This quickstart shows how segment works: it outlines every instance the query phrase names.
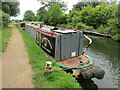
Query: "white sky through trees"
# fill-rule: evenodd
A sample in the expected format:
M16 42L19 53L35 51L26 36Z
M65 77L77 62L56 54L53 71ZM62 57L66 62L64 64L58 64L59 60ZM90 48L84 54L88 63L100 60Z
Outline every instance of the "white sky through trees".
M35 14L37 10L41 7L43 6L39 3L41 2L37 2L40 0L19 0L20 4L19 8L20 6L20 14L16 17L11 17L11 19L23 19L24 14L26 10L32 10ZM74 4L77 4L77 2L82 1L82 2L87 1L96 1L103 2L110 1L115 2L119 2L120 0L60 0L63 1L67 4L68 11L65 12L68 13L70 9L71 10L72 9ZM12 0L8 0L10 1Z
M42 5L38 2L36 1L38 0L19 0L20 4L19 8L20 6L20 14L16 17L11 17L11 19L23 19L24 14L26 10L32 10L35 14L36 12L41 6ZM66 2L66 3L68 7L68 11L65 12L68 13L70 9L71 10L73 8L73 4L75 4L80 0L61 0L65 2Z

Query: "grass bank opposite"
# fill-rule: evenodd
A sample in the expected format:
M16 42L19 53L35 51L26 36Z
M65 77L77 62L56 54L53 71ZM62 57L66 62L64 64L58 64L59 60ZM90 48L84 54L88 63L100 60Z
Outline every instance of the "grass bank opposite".
M2 37L0 37L0 38L2 41L2 47L0 48L2 48L0 52L5 52L6 49L8 44L9 39L12 33L11 31L11 27L3 27L1 31L0 29L0 35L2 35Z
M24 42L29 56L29 62L32 66L33 72L33 81L35 88L80 88L80 90L83 90L79 84L77 82L73 76L72 78L72 75L60 70L53 71L53 72L49 74L45 74L44 71L45 73L45 69L46 61L52 61L54 63L54 67L59 67L55 65L55 61L50 57L46 55L45 54L42 50L29 35L17 25L17 27L21 33L23 37Z

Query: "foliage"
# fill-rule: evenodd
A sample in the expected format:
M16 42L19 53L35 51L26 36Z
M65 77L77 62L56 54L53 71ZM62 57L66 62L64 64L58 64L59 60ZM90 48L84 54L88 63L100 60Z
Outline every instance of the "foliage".
M60 8L65 11L67 10L66 6L67 7L64 1L58 0L39 0L37 1L41 1L40 2L43 6L44 8L49 9L52 5L57 4L59 4Z
M11 35L12 34L11 29L10 27L3 27L1 31L0 29L0 33L2 33L2 51L0 52L5 52L9 39Z
M73 5L73 9L71 10L80 11L84 8L83 7L90 5L88 3L84 2L78 2L77 4Z
M17 16L17 13L18 15L20 11L19 8L19 2L2 2L2 11L5 13L9 14L11 16Z
M0 10L0 12L2 15L2 21L1 19L2 23L1 21L0 26L6 27L6 25L7 27L10 21L9 20L9 16L10 18L9 14L7 14L3 12Z
M107 31L107 34L111 34L113 39L118 41L119 39L120 41L120 32L119 28L120 26L119 19L118 19L120 15L120 13L118 13L119 8L118 10L119 7L117 6L119 5L113 4L111 8L112 11L111 18L107 20L107 27L104 28L104 31Z
M99 6L102 2L99 2L95 0L90 1L92 2L88 2L89 5L93 7L95 7ZM107 3L107 2L106 1L106 3Z
M88 26L82 23L77 23L76 28L76 29L81 30L79 29L86 30L91 30L95 29L91 26Z
M120 34L116 33L116 34L112 36L112 40L113 39L117 41L119 40L120 42Z
M44 16L46 12L46 11L45 7L42 7L38 9L37 12L37 20L39 21L43 21Z
M35 21L26 21L26 23L30 23L39 24L45 24L43 22Z
M81 88L81 87L77 82L76 84L75 78L72 77L72 75L68 74L63 71L58 70L54 71L53 72L49 74L45 74L45 65L46 61L52 61L54 63L54 67L59 67L55 65L55 61L51 58L45 55L45 54L40 47L33 41L34 40L18 26L19 29L23 37L25 44L29 57L29 60L31 61L29 61L32 66L33 72L34 72L33 75L33 82L35 86L35 88Z
M64 1L61 1L61 0L47 0L47 1L46 0L37 0L40 1L41 4L44 6L40 7L37 12L37 16L36 15L38 21L44 21L46 24L50 24L50 22L52 20L52 18L51 19L49 18L50 14L54 14L57 15L59 12L61 16L61 11L63 10L64 11L68 9L66 8L67 7ZM49 13L49 11L53 9L52 7L56 7L53 11L55 11L55 13L54 12ZM61 10L58 10L58 12L55 11L55 9L57 10L58 9L60 8ZM53 24L55 24L55 20L53 21L54 23ZM57 6L54 6L54 5L57 5ZM50 20L48 21L48 19ZM59 17L58 17L59 20ZM52 9L51 9L52 8ZM56 14L57 13L57 14ZM53 15L54 16L54 15ZM56 17L55 18L56 18ZM64 17L63 17L64 18ZM62 21L61 21L62 22ZM52 22L51 22L52 23ZM52 25L52 24L51 25Z
M57 27L65 28L70 29L74 28L73 27L72 23L68 23L70 24L58 24Z
M26 12L25 10L24 19L24 20L29 21L34 21L35 19L35 15L33 11L31 10L27 10Z
M78 4L73 5L73 9L71 10L80 11L84 9L84 7L89 6L95 7L101 4L101 2L95 1L87 1L81 2L81 1L77 3Z
M61 14L61 18L60 19L59 24L67 24L67 14L63 14L65 13Z
M0 2L2 3L1 7L2 5L2 12L0 9L0 13L2 16L2 20L1 20L2 22L3 20L2 25L1 24L0 22L1 27L2 26L4 26L2 27L6 26L5 27L8 26L9 22L10 22L9 17L12 16L17 16L19 13L20 12L19 7L19 2Z
M80 11L77 11L71 10L69 14L68 15L67 22L70 23L68 22L77 23L80 21L81 21L80 18L81 14L80 16Z
M62 11L59 5L60 4L55 4L51 6L46 13L45 17L44 22L49 24L52 25L56 25L60 22L62 15L63 12Z
M84 21L82 22L87 24L85 25L89 25L92 26L96 29L97 28L101 25L102 25L106 24L108 19L112 17L111 16L112 12L111 13L112 9L111 11L111 5L101 4L103 5L101 5L98 7L94 8L90 6L85 7L82 11L81 14L81 16L84 17L80 20Z
M85 2L79 2L75 5L74 5L72 10L68 13L70 14L66 14L59 9L60 7L60 6L55 4L51 2L51 4L47 6L49 6L48 11L46 8L45 14L41 14L43 13L42 9L40 13L39 14L43 19L43 21L47 24L56 26L65 28L76 29L90 30L94 30L96 31L106 33L104 34L109 35L115 40L120 40L119 37L120 31L118 30L120 26L118 22L119 22L118 17L119 15L120 17L118 10L118 6L119 4L108 2L95 2L97 1L90 2L86 2L89 0L85 0ZM48 1L43 1L46 2L50 2ZM54 6L55 5L57 6Z

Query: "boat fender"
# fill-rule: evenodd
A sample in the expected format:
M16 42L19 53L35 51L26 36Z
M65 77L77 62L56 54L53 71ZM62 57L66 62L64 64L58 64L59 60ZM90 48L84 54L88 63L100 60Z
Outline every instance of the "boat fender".
M91 79L95 77L95 76L92 70L90 68L89 70L82 72L82 74L85 80L86 79Z
M92 69L92 70L94 74L97 79L103 79L105 72L104 70L99 67L95 67L93 68Z

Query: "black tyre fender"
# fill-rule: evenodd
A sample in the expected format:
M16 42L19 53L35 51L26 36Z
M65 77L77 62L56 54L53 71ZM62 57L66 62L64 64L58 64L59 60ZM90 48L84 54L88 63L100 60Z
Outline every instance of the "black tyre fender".
M92 70L90 69L91 70L84 71L82 74L85 80L86 79L92 79L94 76L95 78L95 76Z
M96 67L92 68L92 70L94 74L97 79L103 79L104 75L105 75L105 71L99 67Z

